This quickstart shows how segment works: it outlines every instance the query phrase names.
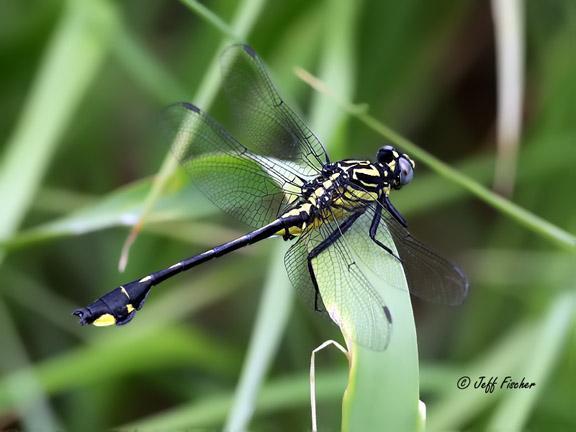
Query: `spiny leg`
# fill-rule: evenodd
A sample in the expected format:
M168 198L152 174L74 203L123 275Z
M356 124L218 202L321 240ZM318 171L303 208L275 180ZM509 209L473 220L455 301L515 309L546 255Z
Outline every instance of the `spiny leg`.
M315 312L322 312L318 307L319 288L312 264L312 260L334 243L347 231L348 231L353 224L363 213L359 212L352 215L347 219L327 237L315 247L310 252L307 257L307 264L309 273L315 290L314 306Z

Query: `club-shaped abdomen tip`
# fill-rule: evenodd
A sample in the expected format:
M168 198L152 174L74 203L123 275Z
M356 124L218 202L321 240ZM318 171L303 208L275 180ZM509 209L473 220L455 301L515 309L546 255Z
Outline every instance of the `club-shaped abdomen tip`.
M72 313L73 315L79 317L81 325L93 325L98 327L102 327L114 325L117 323L116 317L104 309L98 310L100 305L96 303L90 306L96 306L96 312L88 307L78 309Z
M73 315L77 316L80 320L80 325L86 325L91 324L97 327L104 327L113 325L117 324L117 320L112 314L108 313L102 313L99 315L94 314L92 311L87 308L82 308L73 312Z
M81 325L85 325L88 324L88 317L90 316L90 312L85 308L81 308L76 310L73 312L73 315L79 318L80 322Z

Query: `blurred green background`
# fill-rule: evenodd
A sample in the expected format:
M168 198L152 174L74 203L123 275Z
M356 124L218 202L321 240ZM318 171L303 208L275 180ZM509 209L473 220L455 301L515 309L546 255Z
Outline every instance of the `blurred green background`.
M120 251L130 228L142 210L154 176L168 152L168 144L157 138L155 119L163 105L189 99L226 120L216 92L218 73L213 61L228 37L247 40L268 64L285 97L302 110L335 158L373 155L384 139L344 114L293 75L298 65L322 77L340 97L368 105L371 115L478 182L490 187L495 174L497 101L494 29L490 2L439 0L290 1L286 2L211 0L203 3L221 22L178 1L3 1L0 13L0 141L2 145L0 235L0 427L34 430L99 430L134 423L163 430L196 426L220 428L235 416L251 419L250 430L309 430L308 368L310 351L327 338L341 339L336 327L318 318L293 298L289 286L274 282L282 268L272 240L205 265L161 286L128 328L81 328L69 313L112 288L235 237L248 229L217 210L179 175L171 180L146 220L123 275L117 271ZM420 387L430 430L576 430L576 341L574 330L575 248L568 251L520 225L420 164L413 183L392 199L409 220L412 233L464 266L473 286L467 303L456 309L414 301L421 365ZM522 132L512 201L571 233L576 232L575 191L576 181L576 9L572 0L525 1L525 78ZM327 351L317 360L320 430L338 430L341 420L341 399L346 383L347 363L340 353ZM457 390L456 381L462 375L524 378L537 383L533 390L505 391ZM240 375L244 383L235 394Z

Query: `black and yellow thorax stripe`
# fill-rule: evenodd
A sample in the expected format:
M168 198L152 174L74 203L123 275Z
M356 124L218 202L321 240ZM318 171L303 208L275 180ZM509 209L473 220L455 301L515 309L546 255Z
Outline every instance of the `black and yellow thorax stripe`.
M322 174L302 186L301 196L291 209L283 214L282 218L300 215L304 218L300 226L292 226L287 233L281 231L277 234L287 236L299 236L305 228L311 225L320 225L324 219L342 218L367 206L380 198L384 194L389 194L390 186L386 178L390 176L390 166L363 160L343 160L325 167Z

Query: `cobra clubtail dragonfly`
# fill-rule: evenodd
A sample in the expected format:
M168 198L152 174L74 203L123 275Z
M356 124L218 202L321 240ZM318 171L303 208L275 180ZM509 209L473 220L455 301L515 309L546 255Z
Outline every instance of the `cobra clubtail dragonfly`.
M99 326L127 324L142 307L152 287L184 271L253 243L276 236L295 241L285 256L285 263L291 283L307 296L317 311L326 311L337 324L352 322L353 338L362 345L375 350L386 349L392 326L392 314L381 297L362 271L359 260L387 279L386 266L372 264L384 256L403 265L411 293L428 300L448 304L460 304L468 292L468 280L459 268L430 250L409 234L405 219L390 201L390 194L411 182L415 165L409 156L390 146L380 147L374 161L347 159L332 163L322 144L301 119L281 98L268 76L265 66L252 48L246 45L235 45L224 52L222 59L225 76L223 87L236 106L249 140L241 143L198 107L185 101L166 108L166 118L175 143L173 153L191 174L197 187L219 207L257 229L243 236L114 289L91 304L74 312L82 324Z

